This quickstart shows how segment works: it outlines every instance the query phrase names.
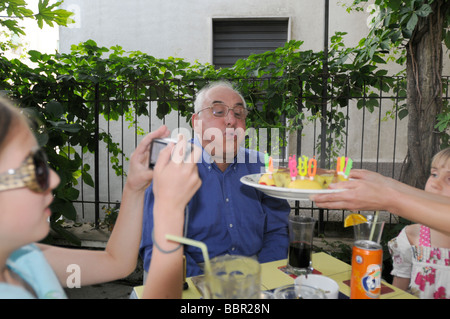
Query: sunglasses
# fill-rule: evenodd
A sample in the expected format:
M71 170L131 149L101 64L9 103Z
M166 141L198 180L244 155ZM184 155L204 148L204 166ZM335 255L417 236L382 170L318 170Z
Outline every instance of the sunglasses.
M0 191L9 190L19 188L26 187L35 192L41 193L46 191L49 187L49 169L47 157L45 153L42 149L38 149L31 152L23 162L17 169L9 169L7 172L0 174Z

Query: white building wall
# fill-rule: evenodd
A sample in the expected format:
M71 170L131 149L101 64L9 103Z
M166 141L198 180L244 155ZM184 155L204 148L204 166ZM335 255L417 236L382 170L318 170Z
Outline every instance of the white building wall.
M59 47L60 52L70 52L70 46L91 39L101 46L109 47L120 44L126 51L141 51L157 58L178 57L190 62L212 63L212 20L216 18L254 18L281 17L290 19L289 39L305 41L302 50L322 51L324 44L324 23L325 13L323 0L148 0L65 0L62 8L75 12L75 24L67 28L61 27ZM391 120L380 122L378 113L371 114L356 110L353 106L350 115L348 146L348 155L356 161L373 162L379 161L393 162L392 153L396 152L395 162L401 163L406 155L406 119L397 123ZM353 2L350 0L331 0L329 8L329 37L337 31L349 33L345 36L345 43L347 47L355 46L368 32L367 20L368 14L364 12L347 13L344 4ZM311 156L314 152L312 134L315 125L310 124L304 129L305 136L302 141L305 155ZM177 126L177 114L169 114L164 121L173 131ZM120 199L121 182L106 181L102 172L102 185L115 184L116 199ZM124 141L131 141L126 145L134 145L134 132L125 132ZM295 153L294 146L297 138L291 137L289 153ZM361 124L364 118L366 125L363 142L361 142ZM396 73L401 67L390 64L389 69ZM381 127L381 144L377 145L379 123ZM163 123L153 115L152 126ZM397 145L393 145L393 132L397 129ZM115 139L120 139L120 128L113 132ZM106 187L101 187L101 196L104 201L106 194ZM388 102L384 102L383 116L387 110ZM85 199L93 195L88 189ZM447 66L443 74L450 74ZM365 152L361 158L361 147ZM316 124L316 129L320 131L320 126ZM189 128L188 124L181 125Z
M291 18L290 38L305 41L303 49L323 50L324 34L324 0L286 0L282 1L264 0L127 0L64 0L63 8L76 12L75 19L78 23L69 28L60 28L60 52L68 52L71 45L93 38L98 45L108 47L119 44L127 51L138 50L159 58L178 57L192 62L197 60L202 63L212 62L212 18L245 18L276 17ZM367 32L366 17L364 13L347 13L342 5L345 1L332 1L330 3L330 13L329 32L331 36L336 31L345 31L349 33L346 38L349 46L356 44Z

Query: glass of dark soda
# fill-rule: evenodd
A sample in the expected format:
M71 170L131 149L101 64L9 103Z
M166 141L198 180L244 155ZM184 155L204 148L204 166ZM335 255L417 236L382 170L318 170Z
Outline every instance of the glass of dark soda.
M312 254L314 230L316 221L314 218L297 215L289 215L289 243L287 271L296 275L307 274L311 273L313 269L311 260Z

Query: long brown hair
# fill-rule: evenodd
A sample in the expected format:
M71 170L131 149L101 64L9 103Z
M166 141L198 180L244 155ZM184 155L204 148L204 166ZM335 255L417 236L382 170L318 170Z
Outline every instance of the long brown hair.
M12 136L11 131L19 124L23 124L27 125L26 118L21 113L18 108L14 106L9 100L0 97L0 154L4 145L7 141L10 136Z

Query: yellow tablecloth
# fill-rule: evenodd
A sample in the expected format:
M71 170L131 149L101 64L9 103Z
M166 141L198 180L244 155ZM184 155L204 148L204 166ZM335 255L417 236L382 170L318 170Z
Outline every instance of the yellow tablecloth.
M314 269L323 275L331 278L337 282L340 288L340 292L347 296L350 296L350 286L345 282L351 279L351 266L325 253L321 252L312 255L312 262ZM261 280L262 290L271 290L281 286L294 283L294 278L287 274L281 269L286 265L287 259L271 262L261 264ZM408 299L416 297L383 281L383 285L387 288L388 292L382 294L380 299ZM197 289L192 281L192 278L187 278L189 289L183 291L182 299L196 299L201 298L201 294ZM135 294L140 298L142 296L143 286L134 287Z

